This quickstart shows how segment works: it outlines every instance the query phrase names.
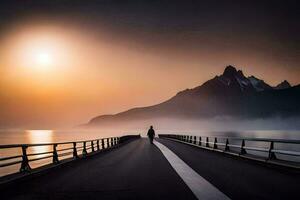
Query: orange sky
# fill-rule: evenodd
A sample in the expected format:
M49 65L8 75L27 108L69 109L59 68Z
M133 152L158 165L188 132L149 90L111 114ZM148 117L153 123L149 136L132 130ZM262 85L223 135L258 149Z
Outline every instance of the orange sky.
M116 113L130 108L155 104L168 99L181 90L198 86L207 80L222 73L225 66L231 64L243 70L246 75L254 75L263 79L271 85L275 85L287 78L292 84L299 84L299 68L290 68L283 57L279 62L261 52L242 47L238 49L217 48L211 48L206 44L191 45L188 40L179 40L176 46L176 37L166 39L164 44L159 45L148 42L143 43L133 38L123 38L100 27L93 31L81 29L80 27L72 25L65 26L58 23L24 23L12 26L1 35L0 58L0 107L1 111L0 126L5 127L45 128L60 127L68 127L87 122L91 118L97 115ZM270 42L262 40L260 44L264 48L264 42ZM46 60L42 57L46 53Z

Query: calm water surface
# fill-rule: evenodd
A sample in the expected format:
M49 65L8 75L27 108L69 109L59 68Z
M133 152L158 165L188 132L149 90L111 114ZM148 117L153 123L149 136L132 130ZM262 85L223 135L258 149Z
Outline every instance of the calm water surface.
M122 133L115 131L102 131L88 130L86 131L64 130L12 130L0 130L0 144L22 144L47 143L60 142L77 141L94 139L110 137L123 135L127 133Z

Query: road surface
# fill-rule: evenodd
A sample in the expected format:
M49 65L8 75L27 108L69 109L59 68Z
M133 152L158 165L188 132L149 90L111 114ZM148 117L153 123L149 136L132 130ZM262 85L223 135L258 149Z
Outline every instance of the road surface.
M192 187L186 183L180 175L174 168L178 163L167 160L165 156L157 146L149 144L148 139L140 138L118 148L52 169L47 172L10 185L7 187L1 187L1 199L95 199L188 199L198 199ZM180 143L164 139L157 139L158 142L168 148L173 153L201 178L205 180L222 193L231 199L292 199L297 197L300 186L300 178L299 173L286 170L275 169L242 159L236 158L216 152L208 151Z

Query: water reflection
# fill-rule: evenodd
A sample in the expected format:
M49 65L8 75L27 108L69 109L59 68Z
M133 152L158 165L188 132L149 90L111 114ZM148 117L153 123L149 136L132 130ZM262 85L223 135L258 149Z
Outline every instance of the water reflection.
M26 132L29 142L29 143L33 144L44 143L52 143L53 141L53 136L54 134L52 130L27 130ZM46 145L45 146L41 146L31 147L30 149L30 153L35 153L48 152L52 150L52 146ZM35 158L41 157L44 155L39 155Z

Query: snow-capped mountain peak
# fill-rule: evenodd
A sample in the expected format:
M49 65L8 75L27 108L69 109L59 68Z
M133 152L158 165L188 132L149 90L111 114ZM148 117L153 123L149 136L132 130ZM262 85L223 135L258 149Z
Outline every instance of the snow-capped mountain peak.
M237 72L236 68L230 65L226 67L223 74L222 75L218 77L220 81L224 83L228 86L229 86L232 84L237 83L239 87L240 91L253 90L253 87L250 81L246 78L241 70L238 70Z
M248 78L253 86L256 90L256 91L260 91L269 90L273 89L273 88L262 80L255 77L255 76L252 76L248 77Z

